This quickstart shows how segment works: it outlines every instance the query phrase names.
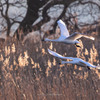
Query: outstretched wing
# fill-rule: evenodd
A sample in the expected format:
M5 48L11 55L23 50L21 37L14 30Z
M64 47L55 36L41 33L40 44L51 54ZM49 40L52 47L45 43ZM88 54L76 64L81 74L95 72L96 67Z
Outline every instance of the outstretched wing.
M91 36L83 35L83 37L88 38L92 40L95 40L95 38Z
M61 36L58 38L64 39L68 37L69 35L68 29L67 28L64 22L60 19L60 20L57 21L59 28L60 26Z
M72 34L66 39L75 40L81 38L83 36L79 33L76 33L76 32Z
M90 36L80 33L74 32L76 33L71 34L67 39L76 40L82 37L88 38L94 40L95 38L91 36Z
M74 59L71 57L64 57L61 55L49 49L48 48L48 52L52 55L61 59Z
M87 64L83 63L85 62L79 61L80 64L84 66L87 66Z
M96 68L96 66L91 64L90 63L83 60L79 62L82 63L86 66L94 68Z

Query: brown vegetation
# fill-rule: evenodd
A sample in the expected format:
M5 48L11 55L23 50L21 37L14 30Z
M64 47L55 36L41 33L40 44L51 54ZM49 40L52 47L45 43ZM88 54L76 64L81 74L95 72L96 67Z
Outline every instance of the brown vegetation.
M6 40L4 44L0 50L0 100L99 100L100 98L100 70L94 69L89 70L86 68L79 66L73 66L69 64L61 65L59 65L60 60L48 54L47 49L49 48L65 56L79 57L90 62L91 63L96 65L100 63L100 39L96 37L96 38L95 42L87 39L82 39L83 43L83 49L77 48L76 49L74 45L68 45L60 43L42 42L41 41L39 37L36 41L31 39L31 40L27 39L24 43L24 44L12 38Z

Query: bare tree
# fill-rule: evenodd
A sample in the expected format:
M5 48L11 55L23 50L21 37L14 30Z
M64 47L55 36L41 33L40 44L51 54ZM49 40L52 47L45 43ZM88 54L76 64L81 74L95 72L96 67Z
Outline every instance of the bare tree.
M85 26L94 25L100 24L98 23L100 22L97 17L100 16L100 2L99 0L95 1L91 0L86 1L88 0L22 0L24 1L19 0L15 0L15 2L11 2L7 0L3 1L4 0L1 0L0 7L0 13L2 20L3 23L2 24L3 27L1 31L7 31L7 36L9 36L12 26L16 23L20 26L18 27L17 28L15 32L15 36L16 34L18 39L21 32L23 32L25 36L27 34L33 30L41 30L41 27L47 22L51 22L49 21L53 20L52 25L53 29L48 31L55 31L57 25L56 21L59 19L63 19L69 25L73 26L73 29L70 30L74 31L72 30L76 30L80 31L80 27L81 28ZM25 12L21 13L16 13L19 14L13 17L10 16L9 11L11 7L16 7L20 9L22 7L26 9L27 10L22 10L24 9L20 10ZM20 19L21 17L21 21ZM88 22L87 20L88 18Z
M18 10L18 8L24 8L22 10L26 9L26 7L24 3L26 2L23 0L24 1L18 0L20 1L17 0L13 1L5 0L1 0L0 3L0 16L1 20L0 18L1 24L1 28L0 32L6 32L7 36L9 36L11 31L11 28L15 26L15 27L19 25L16 24L20 24L25 15L25 13L24 15L22 11L21 14Z
M54 19L55 20L53 24L52 23L53 29L52 31L55 31L57 25L56 21L59 19L63 18L67 24L71 24L74 28L75 29L79 31L80 31L80 27L84 27L85 26L98 24L100 22L95 18L100 15L98 13L100 10L100 6L98 2L95 2L91 0L90 1L80 0L82 1L78 0L69 0L71 1L65 0L49 0L48 2L45 0L43 2L43 0L39 0L35 3L34 1L33 3L34 7L30 9L30 5L31 7L32 1L30 0L28 1L31 2L31 4L29 2L28 4L29 8L27 12L27 15L20 26L22 30L23 29L24 29L24 33L26 33L26 34L30 31L34 30L38 30L42 28L41 27L44 23L48 22L52 19ZM89 17L87 18L88 20L90 15L91 17L89 21L90 22L85 21L85 19L83 19L83 21L79 18L86 17L84 18ZM61 8L63 10L61 11L59 16L57 16L57 9L59 12ZM41 6L35 6L37 2L39 4L41 1L42 1L42 2ZM33 27L33 23L38 19L38 16L40 21L38 21ZM31 18L29 18L29 12L33 13L34 14L31 14ZM56 16L56 18L52 16L54 12ZM29 22L26 21L28 20ZM62 4L62 8L61 6ZM34 13L32 12L36 12ZM51 12L51 16L50 14Z

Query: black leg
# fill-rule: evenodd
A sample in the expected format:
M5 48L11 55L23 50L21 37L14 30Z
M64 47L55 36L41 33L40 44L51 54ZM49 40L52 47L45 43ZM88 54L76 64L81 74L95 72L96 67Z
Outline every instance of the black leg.
M61 65L61 62L59 62L59 65Z
M90 70L90 67L87 66L88 70Z
M80 46L75 43L75 46L81 48L81 46Z

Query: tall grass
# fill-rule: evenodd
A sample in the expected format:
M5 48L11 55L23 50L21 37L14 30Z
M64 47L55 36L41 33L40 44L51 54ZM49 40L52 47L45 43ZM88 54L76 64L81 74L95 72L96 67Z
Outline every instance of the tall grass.
M96 69L94 69L88 70L87 68L79 66L67 64L63 65L59 65L60 60L48 54L47 50L48 48L57 52L65 56L79 57L93 64L97 65L100 61L100 40L98 39L94 42L89 40L83 39L82 38L83 43L81 42L82 47L83 45L83 49L77 48L76 49L74 45L69 45L57 43L45 42L41 42L40 38L39 37L37 41L27 39L24 43L20 42L12 38L11 38L7 40L6 41L0 50L0 100L62 100L99 100L100 98L100 71Z

